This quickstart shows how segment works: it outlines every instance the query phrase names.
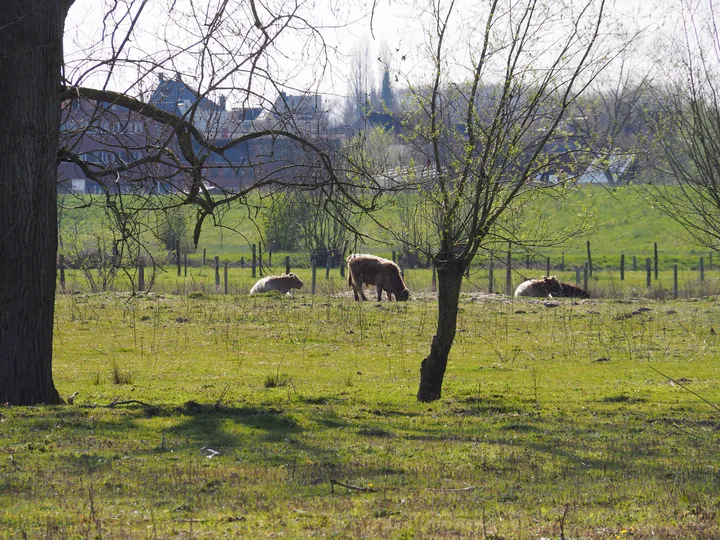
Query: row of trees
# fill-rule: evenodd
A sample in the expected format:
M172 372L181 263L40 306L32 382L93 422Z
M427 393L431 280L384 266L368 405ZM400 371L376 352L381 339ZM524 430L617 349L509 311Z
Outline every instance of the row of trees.
M414 190L419 202L399 210L397 222L376 224L400 242L431 260L438 272L438 322L427 357L422 361L417 399L424 401L438 400L456 330L460 286L464 272L480 249L508 241L541 243L540 227L527 225L542 217L523 214L524 203L537 192L537 178L544 178L546 188L558 188L575 166L595 160L602 151L614 150L628 131L629 106L634 111L643 100L626 78L618 84L618 94L604 118L580 112L608 94L589 95L595 84L612 77L637 35L618 30L618 18L603 0L584 0L568 4L547 0L494 0L470 6L432 1L421 8L422 46L406 52L413 70L391 74L404 87L402 144L410 149L402 175L394 171L393 158L366 136L332 145L306 134L291 113L271 125L217 142L197 126L194 118L205 98L220 90L237 92L243 104L262 102L267 92L297 87L298 73L316 74L303 90L312 92L333 61L311 5L247 0L151 3L140 0L104 3L98 39L62 61L63 26L73 0L50 3L34 0L9 6L0 44L0 111L0 237L3 256L0 263L0 401L14 404L61 403L52 380L52 339L57 243L56 183L58 162L71 162L106 188L100 198L118 234L114 239L119 255L141 253L151 213L190 207L195 215L194 241L207 219L221 224L223 210L232 204L248 204L248 194L261 192L292 220L291 209L311 211L303 196L319 211L303 235L316 243L361 236L357 219L370 219L379 206L396 204L398 190ZM712 49L690 41L715 29L712 5L703 11L683 5L685 40L673 42L684 55L662 81L663 99L652 124L637 131L655 137L666 151L666 164L680 183L686 207L661 185L647 194L662 199L681 222L714 247L717 240L720 192L714 192L720 153L716 151L719 110L716 95L717 38ZM163 128L140 155L131 153L99 167L60 142L60 109L90 99L106 110L118 105ZM207 172L224 160L227 167L237 167L230 154L253 140L263 140L267 150L242 162L254 180L235 192L210 193ZM144 100L149 80L164 72L182 72L184 80L193 80L195 101L172 113ZM113 178L141 184L158 171L183 187L167 195L139 190L130 196L113 187ZM358 107L363 93L352 91Z

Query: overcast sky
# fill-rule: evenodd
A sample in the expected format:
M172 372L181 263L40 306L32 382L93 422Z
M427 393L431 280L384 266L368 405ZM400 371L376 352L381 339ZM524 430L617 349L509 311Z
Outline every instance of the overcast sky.
M201 10L220 2L204 0L193 5L192 0L149 0L128 42L122 43L131 19L119 10L103 21L108 12L106 3L95 0L76 0L66 22L65 45L68 78L74 83L102 86L133 93L155 85L160 71L172 76L176 70L199 84L222 80L221 88L239 88L245 85L243 76L226 76L247 48L236 35L233 42L232 33L247 35L250 16L245 4L222 22L224 39L210 45L220 54L214 62L198 53L198 35L213 22L205 19ZM419 82L432 69L425 54L432 28L430 12L422 1L378 0L373 14L370 8L373 4L362 0L314 0L300 3L297 13L319 29L317 34L302 29L300 24L283 32L266 64L259 66L271 71L282 87L291 91L314 90L337 96L347 95L352 54L367 44L369 62L379 76L381 51L388 51L393 70L401 72L397 85L402 85L406 77ZM635 48L636 62L643 63L657 38L673 29L665 23L675 0L610 0L608 4L613 18L606 31L632 31L645 28L644 39ZM467 45L482 35L484 15L488 2L481 0L458 0L448 40L451 51L459 53L451 66L459 80L469 75ZM116 49L122 45L126 62L122 71L115 65L112 76L108 77L109 67L103 63L111 54L113 44ZM152 70L141 88L134 82L148 71L152 60L162 62L162 67ZM278 88L265 83L255 88L256 93L276 95ZM271 0L263 5L288 7L299 3L285 0ZM567 0L563 9L569 17L578 1ZM565 30L560 19L552 36L560 37ZM226 90L232 103L239 91ZM269 22L269 14L260 12L262 23ZM109 37L117 27L124 31L116 32L114 41ZM140 2L135 2L132 14L136 14ZM552 4L559 7L564 2L557 0ZM323 51L322 44L327 45L328 57Z

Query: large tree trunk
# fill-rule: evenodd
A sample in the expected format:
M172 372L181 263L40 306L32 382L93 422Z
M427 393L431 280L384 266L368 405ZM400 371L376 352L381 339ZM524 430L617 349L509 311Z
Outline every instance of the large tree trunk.
M459 298L464 269L460 264L454 263L438 270L438 320L436 334L433 336L430 353L422 362L420 384L417 399L422 402L429 402L440 399L443 381L449 354L455 337L458 311Z
M26 0L9 2L4 5L0 38L0 403L26 405L43 403L53 404L62 403L52 381L52 344L57 252L56 167L60 120L59 99L64 18L69 1Z

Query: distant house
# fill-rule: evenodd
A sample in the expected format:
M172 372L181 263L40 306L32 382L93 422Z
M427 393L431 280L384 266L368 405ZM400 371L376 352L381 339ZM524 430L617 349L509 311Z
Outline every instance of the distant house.
M323 108L322 96L315 94L291 95L281 91L270 112L276 123L287 129L296 129L305 134L316 135L327 132L328 126L328 114Z
M319 94L296 95L291 95L281 91L280 94L275 101L272 112L277 118L285 118L291 116L298 121L311 121L323 114L322 105L322 98Z
M227 127L227 134L231 136L243 133L247 133L261 129L264 110L258 106L254 108L233 108L230 112Z
M125 171L121 182L116 174L110 174L111 170L139 160L145 157L145 149L157 140L157 127L144 117L116 104L86 100L75 100L62 110L60 143L64 151L77 155L91 175L101 179L106 186L115 186L119 189L130 180L136 181L154 176L153 164L146 164L140 167ZM60 163L58 171L60 190L81 193L100 193L102 189L98 182L89 179L82 168L68 159Z
M580 138L576 136L565 136L552 139L545 144L542 153L547 161L547 165L543 168L541 173L537 175L536 180L546 183L555 183L561 177L572 177L577 178L581 171L582 167L578 159L578 154L582 150L583 146ZM532 147L528 151L534 151Z
M218 104L206 97L200 97L198 93L188 87L183 81L179 74L173 79L167 79L161 73L158 84L150 98L149 103L163 110L185 118L192 122L200 131L209 135L218 134L224 129L228 122L230 116L225 107L225 97L221 96Z
M633 175L634 156L617 151L610 153L606 156L595 158L583 174L579 176L578 183L614 183L625 180L629 176Z
M403 126L401 120L389 113L372 111L357 118L350 126L351 132L356 133L370 129L381 128L385 131L392 132L397 135L401 134L403 130Z
M294 96L281 93L270 111L257 107L227 109L224 95L216 102L206 97L202 97L183 82L180 76L170 79L161 76L148 102L161 110L186 118L209 140L220 146L230 145L221 156L193 141L194 150L203 167L202 174L207 186L232 191L260 181L291 174L294 179L302 178L306 150L287 138L264 136L232 144L239 136L268 127L280 127L327 139L328 144L338 144L338 138L327 133L327 115L322 109L322 98L316 95ZM62 109L61 144L68 154L59 167L59 190L83 193L101 193L106 190L170 192L187 190L189 164L177 145L172 128L113 103L80 100L70 102ZM72 155L80 159L82 164L74 163Z

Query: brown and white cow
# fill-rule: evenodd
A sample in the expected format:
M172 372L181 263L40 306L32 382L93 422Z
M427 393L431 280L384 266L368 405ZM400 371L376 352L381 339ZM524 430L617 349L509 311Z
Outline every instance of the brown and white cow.
M560 282L555 276L548 277L544 276L542 279L533 279L527 280L520 284L515 291L515 297L549 297L547 296L558 297L589 298L589 292L570 284Z
M393 295L397 301L407 301L409 297L409 292L402 278L399 267L393 261L371 255L363 254L354 254L347 257L348 271L348 284L352 287L354 295L356 301L367 300L363 292L363 283L377 288L377 300L381 302L383 290L387 293L388 300L392 300Z
M301 289L304 284L295 274L291 273L278 276L268 276L259 280L250 290L250 294L262 293L272 291L278 291L283 294L287 293L292 289Z

